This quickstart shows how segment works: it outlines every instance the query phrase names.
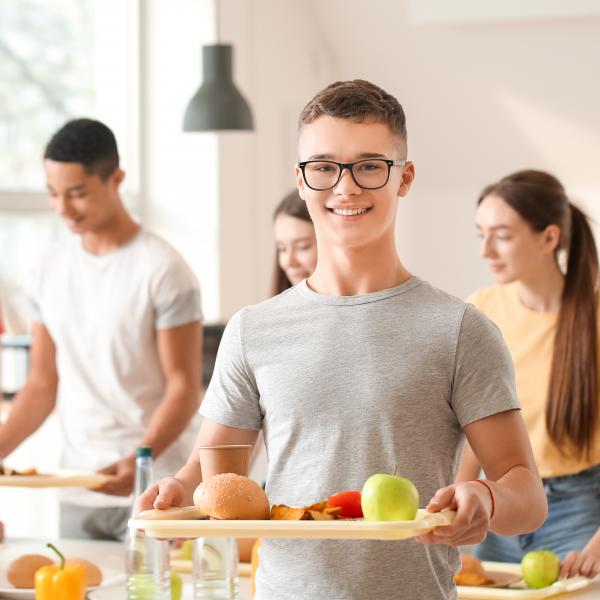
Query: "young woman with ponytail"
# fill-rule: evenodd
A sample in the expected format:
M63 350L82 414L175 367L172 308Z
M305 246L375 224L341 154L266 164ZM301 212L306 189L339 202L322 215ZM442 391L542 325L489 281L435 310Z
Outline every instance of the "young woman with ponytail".
M583 574L591 578L600 573L600 324L597 250L587 218L582 211L570 203L561 183L552 175L538 171L528 170L514 173L485 188L479 197L476 224L482 240L481 254L488 262L498 285L480 290L469 299L498 325L512 354L519 398L540 474L543 480L549 506L548 518L542 527L532 534L509 538L491 533L477 549L477 555L484 560L519 562L527 551L537 549L552 549L562 558L561 577ZM458 481L477 479L479 467L472 451L466 445L457 477Z

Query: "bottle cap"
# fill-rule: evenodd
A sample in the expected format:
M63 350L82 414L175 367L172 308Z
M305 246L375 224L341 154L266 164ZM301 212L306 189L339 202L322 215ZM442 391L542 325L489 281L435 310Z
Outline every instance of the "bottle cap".
M136 457L152 457L152 447L148 446L141 446L143 447L138 447L136 450Z

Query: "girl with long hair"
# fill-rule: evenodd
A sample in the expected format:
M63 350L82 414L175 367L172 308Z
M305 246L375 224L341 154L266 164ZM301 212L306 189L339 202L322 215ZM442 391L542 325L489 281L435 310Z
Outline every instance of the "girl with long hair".
M316 266L317 256L316 238L313 224L305 203L299 195L297 190L293 190L283 198L274 211L273 222L276 247L276 251L272 291L272 295L276 295L295 285L312 274Z
M599 385L600 327L597 250L588 220L583 212L570 202L561 183L549 173L527 170L514 173L485 188L479 196L476 223L482 242L481 254L488 262L498 285L478 291L469 299L499 326L513 357L518 394L537 464L547 495L549 509L547 521L535 533L514 537L504 537L491 533L475 550L480 559L518 563L528 550L553 549L562 559L561 576L583 575L593 577L600 572L600 389ZM474 454L466 445L457 481L475 479L480 469Z

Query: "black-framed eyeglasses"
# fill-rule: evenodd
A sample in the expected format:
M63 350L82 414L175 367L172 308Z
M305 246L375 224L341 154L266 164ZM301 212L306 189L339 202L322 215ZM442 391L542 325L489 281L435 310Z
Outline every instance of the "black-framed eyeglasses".
M339 182L345 169L349 170L356 185L364 189L373 190L383 187L387 184L392 166L404 166L407 161L378 158L361 160L351 163L343 163L327 160L312 160L300 162L296 165L301 169L304 181L308 187L316 191L324 191L334 188Z

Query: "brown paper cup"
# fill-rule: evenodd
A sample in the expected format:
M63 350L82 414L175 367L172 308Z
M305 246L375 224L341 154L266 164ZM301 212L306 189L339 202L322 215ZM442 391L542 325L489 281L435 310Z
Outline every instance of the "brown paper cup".
M212 446L202 446L198 448L202 479L204 481L217 474L226 473L234 473L240 475L247 476L249 467L250 456L252 447L251 445L216 445Z

